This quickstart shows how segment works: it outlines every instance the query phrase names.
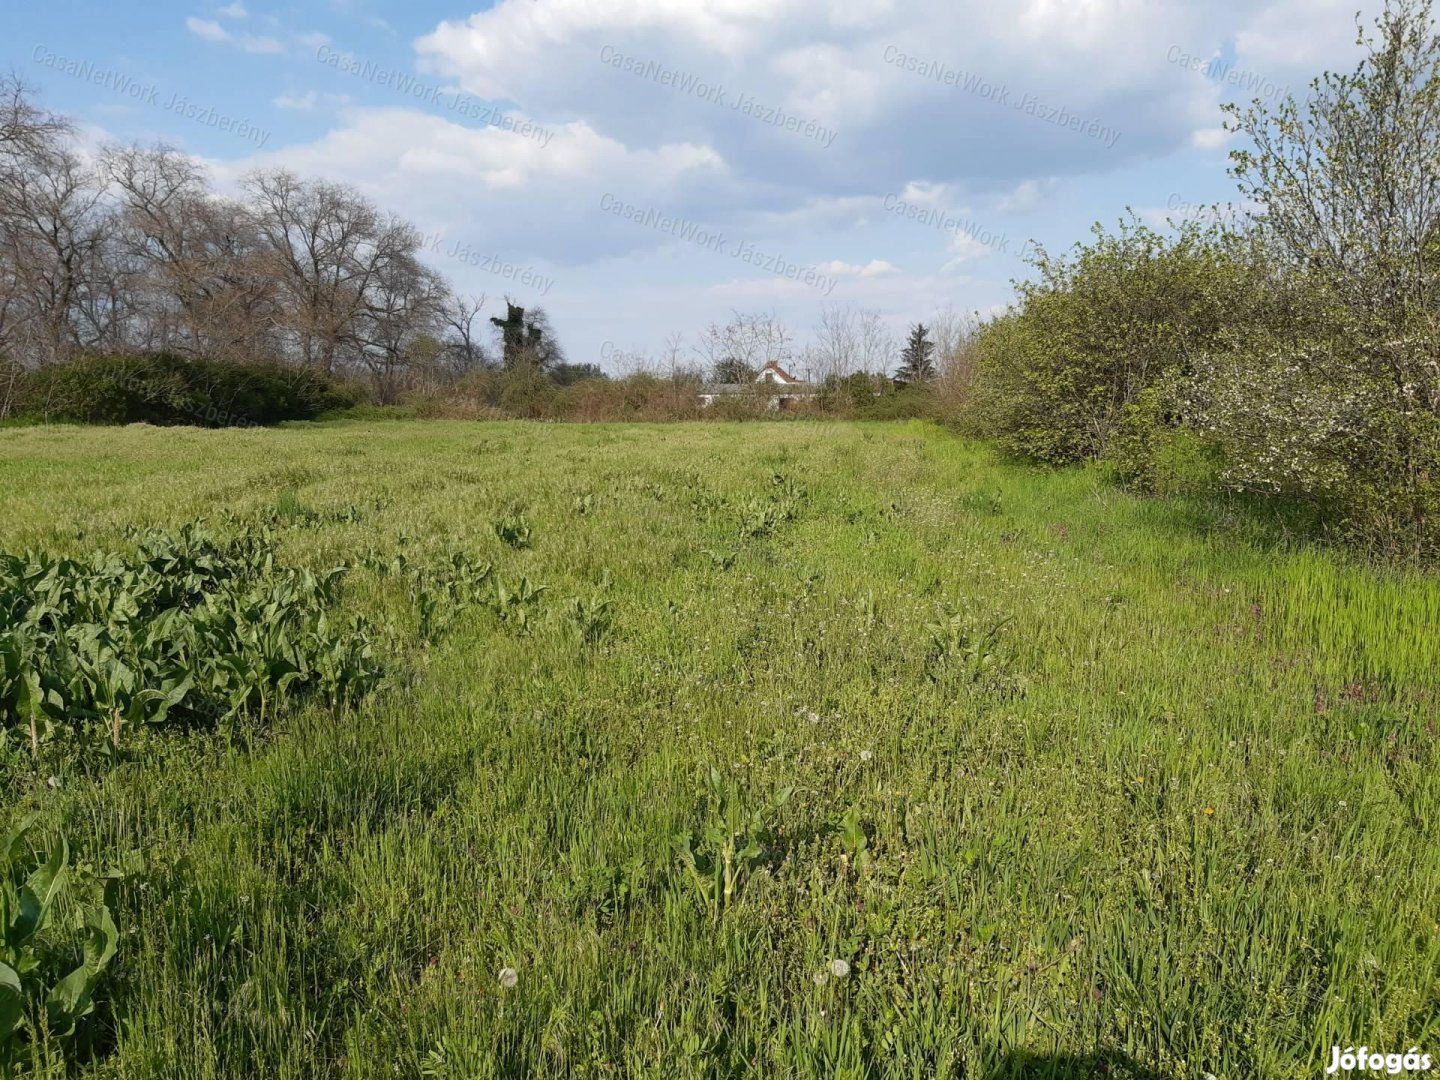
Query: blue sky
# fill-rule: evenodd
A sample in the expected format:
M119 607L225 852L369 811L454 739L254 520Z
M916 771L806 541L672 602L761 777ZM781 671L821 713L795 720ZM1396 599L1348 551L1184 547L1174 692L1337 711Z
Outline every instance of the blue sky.
M726 319L732 309L776 312L803 344L826 305L877 309L897 333L941 309L992 311L1008 302L1028 243L1063 249L1131 208L1152 223L1234 198L1219 104L1301 88L1322 69L1354 66L1354 0L1221 0L1207 4L1137 0L1017 0L1005 6L970 0L505 0L492 4L360 0L113 3L59 0L11 8L0 61L40 87L46 105L78 118L88 143L166 141L204 160L221 190L252 169L280 166L348 183L417 224L430 238L430 261L463 289L545 306L573 361L607 362L618 350L658 353L665 338Z

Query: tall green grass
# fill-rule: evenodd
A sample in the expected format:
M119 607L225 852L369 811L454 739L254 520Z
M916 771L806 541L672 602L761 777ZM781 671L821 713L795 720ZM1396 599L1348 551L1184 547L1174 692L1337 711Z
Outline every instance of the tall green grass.
M34 808L83 855L138 847L147 869L120 890L118 974L101 1005L99 1056L74 1072L115 1077L952 1076L1310 1077L1322 1074L1332 1045L1440 1049L1440 834L1434 688L1438 584L1430 575L1375 571L1329 552L1274 544L1209 507L1129 498L1087 471L1043 473L999 463L984 449L924 425L599 426L333 423L269 431L19 430L0 433L0 550L82 551L111 544L127 524L170 528L223 509L275 519L288 565L323 565L371 551L423 562L457 549L493 565L527 614L523 620L482 609L404 659L409 677L340 718L304 710L261 739L177 735L113 769L3 757L4 820ZM348 609L404 629L416 606L395 577L359 572L346 584ZM677 855L683 842L706 871L735 828L733 895L716 905ZM57 1048L39 1046L35 1071L63 1075Z

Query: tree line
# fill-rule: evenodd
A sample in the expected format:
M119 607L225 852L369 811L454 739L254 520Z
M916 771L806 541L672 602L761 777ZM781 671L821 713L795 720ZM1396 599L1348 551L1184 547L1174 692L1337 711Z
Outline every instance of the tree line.
M199 163L170 146L112 146L92 155L81 150L70 120L41 108L32 89L13 76L0 76L0 355L8 378L0 389L0 416L24 374L90 355L165 354L222 364L281 363L326 377L364 377L381 403L489 366L559 366L565 361L543 311L510 305L494 327L501 354L492 359L485 345L484 296L463 296L423 260L427 242L415 225L384 211L352 188L275 169L248 175L235 198L216 194Z
M414 225L382 209L350 187L274 169L245 176L235 196L217 194L199 163L173 147L128 145L86 152L68 119L42 108L32 88L13 76L0 76L0 418L27 406L53 418L179 422L202 415L245 416L243 404L268 417L308 417L324 404L356 400L333 392L337 382L358 380L373 403L531 415L563 409L565 388L609 376L595 363L569 363L544 311L505 301L504 314L486 318L486 297L461 294L424 260L428 241ZM796 365L819 385L848 387L825 401L863 401L862 384L881 397L899 383L929 383L938 373L929 353L953 351L955 318L945 315L939 343L920 328L920 352L905 353L895 371L895 342L877 312L827 308L808 347L797 351L792 333L772 314L742 313L706 328L688 349L671 338L660 379L657 362L631 354L615 354L641 398L655 398L642 388L665 382L685 387L660 414L685 415L694 411L693 383L749 381L767 362ZM308 381L282 376L278 369L304 374ZM224 387L224 402L204 400Z

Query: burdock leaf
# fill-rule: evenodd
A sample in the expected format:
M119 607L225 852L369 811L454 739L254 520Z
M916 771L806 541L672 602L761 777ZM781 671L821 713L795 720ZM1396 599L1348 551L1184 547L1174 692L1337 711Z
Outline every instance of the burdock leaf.
M0 1043L20 1028L24 1019L24 997L19 975L14 969L0 961Z

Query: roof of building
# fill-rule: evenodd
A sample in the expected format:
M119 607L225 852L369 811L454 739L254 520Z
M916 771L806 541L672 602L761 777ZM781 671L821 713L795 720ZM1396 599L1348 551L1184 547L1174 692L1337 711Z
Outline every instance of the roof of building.
M781 378L781 380L786 383L798 384L801 381L788 372L777 362L769 362L761 370L757 376L757 381L761 380L767 372L772 372Z
M781 388L787 391L807 392L815 389L812 385L797 378L787 371L778 362L769 362L758 372L753 383L730 383L706 385L701 392L707 395L737 394L757 391L762 387Z

